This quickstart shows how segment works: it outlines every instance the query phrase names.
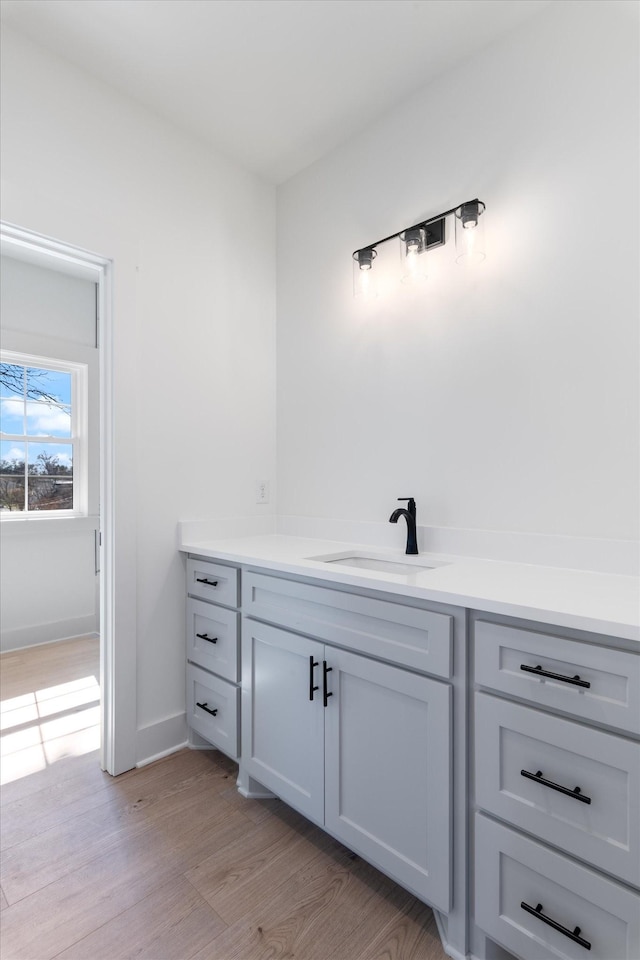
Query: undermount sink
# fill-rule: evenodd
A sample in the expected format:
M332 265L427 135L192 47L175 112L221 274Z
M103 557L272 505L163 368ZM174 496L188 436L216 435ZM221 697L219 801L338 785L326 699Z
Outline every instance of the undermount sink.
M441 563L410 563L392 559L358 555L334 557L328 556L307 558L329 564L341 565L348 567L397 574L413 574L433 569L444 564Z

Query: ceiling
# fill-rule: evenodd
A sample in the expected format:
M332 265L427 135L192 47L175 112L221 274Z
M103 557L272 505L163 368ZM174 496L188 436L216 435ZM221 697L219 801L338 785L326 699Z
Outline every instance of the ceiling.
M362 129L432 79L542 11L552 0L267 0L12 0L1 0L2 21L216 148L275 184L284 181Z

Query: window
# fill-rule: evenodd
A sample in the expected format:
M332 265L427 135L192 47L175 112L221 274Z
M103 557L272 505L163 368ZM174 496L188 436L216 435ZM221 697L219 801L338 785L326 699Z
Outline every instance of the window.
M0 511L1 517L42 513L86 514L86 447L83 421L86 416L86 369L85 365L4 352L0 357Z

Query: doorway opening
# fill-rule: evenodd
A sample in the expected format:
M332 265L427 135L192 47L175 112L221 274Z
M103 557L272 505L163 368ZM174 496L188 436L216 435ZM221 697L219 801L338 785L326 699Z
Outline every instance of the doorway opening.
M56 747L45 747L46 719L53 709L60 728L77 726L83 733L76 741L79 751L98 741L101 768L114 775L135 765L133 746L118 747L135 726L135 701L123 710L116 710L118 685L115 631L115 527L113 343L113 260L31 232L13 225L1 223L1 254L15 263L39 267L91 283L95 298L95 338L96 366L94 406L93 456L84 458L84 475L87 479L87 462L93 462L95 477L93 495L82 489L81 438L88 430L88 420L78 426L77 435L72 439L63 421L66 415L71 420L71 393L68 405L61 391L54 398L48 428L36 419L43 411L42 396L29 397L28 386L34 371L48 370L44 363L36 364L33 351L25 351L26 360L21 368L19 352L8 355L10 373L24 372L24 395L21 402L17 385L10 397L4 389L7 408L18 414L18 407L23 403L23 448L13 447L13 453L23 453L24 478L10 484L12 497L19 502L22 486L33 493L24 492L23 516L15 522L15 515L0 517L0 535L6 543L20 539L22 553L28 554L30 531L43 531L48 526L63 523L76 535L91 533L95 580L98 588L99 656L87 637L52 644L61 658L64 646L82 649L77 663L86 663L85 675L56 679L55 669L50 684L33 675L34 690L20 692L10 700L12 722L24 717L17 729L26 740L35 738L41 742L31 744L33 764L40 749L43 758L56 755ZM28 335L9 342L9 346L30 345ZM76 379L76 400L80 397L77 386L82 380L79 362ZM79 458L77 473L69 466L77 451ZM20 472L20 457L7 458ZM19 442L22 436L17 432L11 439ZM17 431L20 417L11 423ZM55 381L55 364L49 363ZM125 736L117 736L119 724ZM120 671L127 669L124 657ZM38 720L34 727L28 716ZM65 483L69 489L64 500Z

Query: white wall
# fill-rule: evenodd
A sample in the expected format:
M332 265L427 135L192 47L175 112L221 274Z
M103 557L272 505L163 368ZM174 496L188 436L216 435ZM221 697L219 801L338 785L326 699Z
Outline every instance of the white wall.
M0 289L0 347L8 350L7 339L11 331L20 331L43 337L79 344L95 348L97 343L96 298L96 284L91 281L10 256L3 256L0 260L0 275L2 283Z
M527 24L422 91L370 129L284 185L278 192L278 465L280 514L385 521L399 496L417 497L420 523L436 526L613 539L638 537L638 38L636 4L556 2ZM351 251L477 195L486 202L487 261L474 273L452 263L452 246L433 253L433 272L422 294L387 288L369 310L359 307L351 295Z
M94 533L98 522L91 518L81 518L76 521L47 519L26 523L20 529L14 520L4 524L0 534L0 588L2 599L0 652L81 635L95 634L98 628L98 604Z
M184 573L175 543L178 519L261 514L273 508L255 505L255 479L270 478L274 487L275 411L274 378L274 274L275 189L11 30L3 28L2 138L3 218L114 259L115 284L116 502L122 541L130 545L120 565L119 603L135 606L137 659L138 757L142 759L178 743L184 735ZM250 274L242 255L249 225L252 239ZM124 580L128 568L137 573L137 596Z

